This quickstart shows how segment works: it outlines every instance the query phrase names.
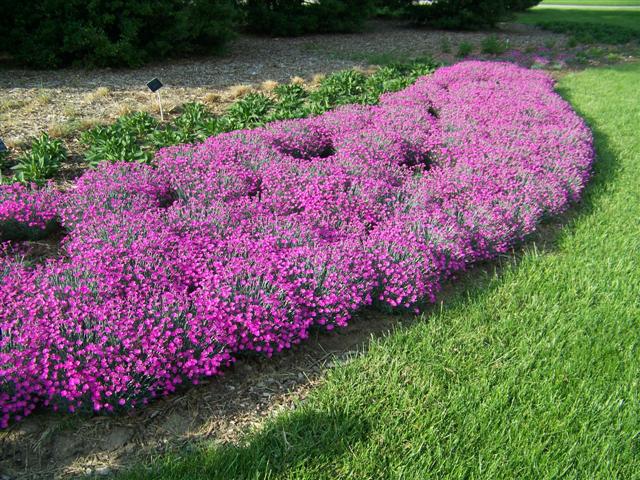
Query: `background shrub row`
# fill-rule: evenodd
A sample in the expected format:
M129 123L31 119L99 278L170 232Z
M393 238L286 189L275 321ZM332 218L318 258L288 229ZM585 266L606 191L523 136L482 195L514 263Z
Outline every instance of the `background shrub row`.
M365 20L376 14L402 16L415 23L442 28L470 29L490 27L513 12L537 4L538 0L438 0L430 4L414 4L413 0L316 0L312 2L305 0L153 0L33 0L27 9L22 3L11 0L0 0L0 9L3 13L3 20L0 24L0 51L6 51L18 63L40 68L53 68L70 65L104 67L140 65L153 59L197 53L217 52L241 28L255 33L280 36L300 35L309 33L352 32L362 29Z

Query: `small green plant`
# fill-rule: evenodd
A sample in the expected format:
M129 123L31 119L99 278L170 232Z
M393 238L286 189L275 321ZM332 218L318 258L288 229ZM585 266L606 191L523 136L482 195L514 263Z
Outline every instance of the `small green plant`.
M42 184L48 179L53 177L58 171L62 162L66 161L67 155L67 151L62 141L55 139L51 139L47 133L43 133L40 137L34 141L29 152L19 158L15 166L11 167L15 172L15 179L24 183L32 183Z
M319 88L310 95L311 107L311 111L315 114L321 113L336 106L352 103L362 103L362 97L366 92L367 77L364 73L354 70L345 70L327 76L321 83Z
M247 95L230 106L225 117L223 117L224 127L227 130L241 129L250 128L262 125L267 122L270 113L275 103L273 99L261 93L252 92Z
M442 53L451 53L451 44L448 37L444 36L441 41L440 48Z
M586 54L591 58L595 59L599 59L605 56L606 52L605 50L599 47L591 47L586 50Z
M120 117L114 124L105 126L97 126L81 134L81 141L87 148L85 156L89 165L94 166L103 161L114 162L122 161L133 162L149 162L153 156L153 152L148 149L141 148L147 136L157 128L157 121L146 112L137 112Z
M544 43L545 48L552 50L554 49L556 45L556 41L553 39L547 39Z
M620 62L624 60L624 56L618 53L612 52L605 54L605 60L610 63L616 63Z
M221 129L218 118L214 115L201 103L188 103L183 105L181 114L169 125L164 129L156 129L150 135L151 142L157 148L172 145L202 141L210 136L220 133Z
M305 106L305 102L308 96L308 92L300 85L294 84L285 84L277 86L274 90L277 101L270 119L276 120L289 119L306 116L309 113Z
M508 46L508 41L503 40L494 35L490 35L484 39L481 43L481 52L485 54L498 55L503 53L507 50Z
M457 56L463 58L469 56L473 51L473 45L468 42L464 41L460 43L458 47Z

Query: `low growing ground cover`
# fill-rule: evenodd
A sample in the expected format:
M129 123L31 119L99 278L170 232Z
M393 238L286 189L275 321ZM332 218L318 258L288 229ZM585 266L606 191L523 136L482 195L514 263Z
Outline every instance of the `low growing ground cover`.
M278 416L237 444L207 445L155 459L154 463L121 476L125 479L382 479L534 478L538 479L637 478L640 470L639 446L640 418L639 359L640 262L638 166L640 162L640 91L640 64L591 69L562 77L558 90L593 127L597 155L593 175L579 207L564 221L562 230L549 229L519 255L506 257L499 268L475 271L447 296L443 307L430 310L412 326L393 332L383 339L373 342L366 354L327 373L326 381L295 409Z
M354 310L371 304L385 308L414 309L424 299L433 300L443 280L477 261L496 257L535 230L540 220L559 213L579 198L594 159L589 129L555 92L549 75L504 63L467 62L441 69L399 92L383 95L378 106L349 105L316 117L272 123L262 128L225 133L197 145L170 147L157 154L157 167L127 163L107 164L82 176L71 190L57 196L56 216L66 233L60 257L36 264L20 262L20 245L5 244L0 271L0 355L2 427L44 405L52 409L109 411L137 407L184 384L221 372L240 351L271 355L305 339L314 325L329 329L346 324ZM28 217L30 227L47 223L49 217L36 209L42 192L3 188L3 194L33 213L3 220L17 222Z

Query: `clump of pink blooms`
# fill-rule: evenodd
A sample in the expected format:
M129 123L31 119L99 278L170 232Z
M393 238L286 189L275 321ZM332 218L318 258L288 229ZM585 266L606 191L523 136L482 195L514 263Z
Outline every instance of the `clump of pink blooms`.
M17 183L9 185L0 185L0 241L25 239L21 237L35 236L49 228L56 219L58 214L58 207L59 193L50 187L38 189L34 186L27 186Z
M373 304L412 309L423 299L433 300L443 280L477 261L494 257L529 235L544 217L557 214L581 196L594 157L590 130L555 91L550 76L510 64L472 61L442 68L401 92L384 95L377 106L346 106L314 118L273 123L259 129L222 134L197 145L172 147L158 152L156 167L131 164L105 165L81 177L72 190L62 195L57 213L67 231L59 257L28 267L6 256L0 262L0 428L45 405L52 409L109 411L140 406L152 398L171 393L180 385L219 373L242 352L259 352L268 356L305 340L314 325L329 329L346 325L355 310Z

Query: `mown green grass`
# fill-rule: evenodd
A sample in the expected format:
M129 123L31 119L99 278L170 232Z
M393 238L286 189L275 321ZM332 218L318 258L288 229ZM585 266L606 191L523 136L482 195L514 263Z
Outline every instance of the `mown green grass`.
M517 20L522 23L533 24L539 24L545 22L568 22L578 24L605 25L626 28L640 32L640 10L625 10L621 9L599 10L582 8L570 9L571 8L562 9L544 8L543 7L531 9L517 16Z
M415 323L372 342L370 349L361 357L328 373L326 380L298 409L277 417L257 432L248 433L241 445L215 446L159 458L150 467L138 467L122 479L382 479L557 479L640 479L640 137L640 64L570 73L560 81L559 90L586 119L594 130L598 157L591 184L561 230L551 228L544 238L528 243L520 254L504 260L495 271L489 268L471 273L448 295L443 306L421 316Z
M517 16L517 20L522 23L535 25L544 29L569 35L574 43L586 43L625 44L629 42L640 42L640 8L631 10L615 9L590 9L586 7L577 9L569 8L564 9L548 8L535 8L527 11Z
M544 0L540 3L543 5L548 4L561 5L565 5L604 6L640 6L640 0Z

